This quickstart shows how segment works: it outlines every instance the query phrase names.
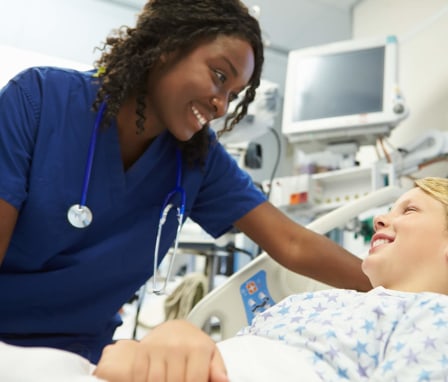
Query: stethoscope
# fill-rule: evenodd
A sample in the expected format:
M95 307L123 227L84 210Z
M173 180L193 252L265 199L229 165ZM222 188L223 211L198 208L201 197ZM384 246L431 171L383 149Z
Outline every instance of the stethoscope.
M176 173L176 185L165 197L160 213L154 253L154 274L152 279L153 293L158 294L163 294L166 289L167 283L170 278L172 269L177 251L180 233L184 218L186 202L186 194L184 189L181 185L182 179L182 157L181 152L177 147L176 152L176 162L177 166ZM90 141L86 165L80 202L71 206L67 212L67 219L72 226L78 228L85 228L89 226L93 219L93 215L90 209L86 204L87 197L93 163L98 132L104 113L106 106L106 102L102 102L96 117L95 122ZM166 275L163 282L159 285L156 274L159 260L159 249L163 226L167 220L168 214L172 208L176 209L178 223L171 257ZM177 193L180 197L179 206L176 206L172 201Z

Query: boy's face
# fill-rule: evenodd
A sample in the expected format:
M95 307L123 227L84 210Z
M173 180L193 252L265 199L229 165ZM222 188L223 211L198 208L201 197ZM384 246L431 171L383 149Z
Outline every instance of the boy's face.
M448 293L448 231L445 213L442 203L438 201L418 188L414 188L399 198L389 213L379 216L375 219L375 234L372 239L369 255L363 262L362 268L374 287L381 286L387 288L413 292L424 291L432 291L442 293Z

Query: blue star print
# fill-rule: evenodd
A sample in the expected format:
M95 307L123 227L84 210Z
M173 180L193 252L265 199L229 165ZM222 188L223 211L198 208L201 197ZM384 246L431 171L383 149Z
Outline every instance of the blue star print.
M345 290L330 289L322 291L292 295L255 318L251 326L244 329L240 334L253 334L284 342L300 352L323 381L332 381L351 380L355 381L386 380L391 382L424 381L448 382L448 318L444 317L448 309L448 296L435 293L415 293L392 291L378 287L367 293Z

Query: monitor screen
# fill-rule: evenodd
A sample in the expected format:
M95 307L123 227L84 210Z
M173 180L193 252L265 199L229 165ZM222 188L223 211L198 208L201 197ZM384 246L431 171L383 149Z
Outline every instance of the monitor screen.
M351 52L347 54L332 54L325 57L305 57L298 60L297 73L297 80L296 107L293 111L293 121L307 120L381 111L383 103L384 50L383 46L364 50Z
M398 77L397 40L390 36L388 38L362 41L352 40L316 47L293 51L289 55L285 90L282 131L292 142L308 142L313 141L327 143L342 141L356 141L362 144L373 143L378 135L388 135L391 129L407 114L398 86Z

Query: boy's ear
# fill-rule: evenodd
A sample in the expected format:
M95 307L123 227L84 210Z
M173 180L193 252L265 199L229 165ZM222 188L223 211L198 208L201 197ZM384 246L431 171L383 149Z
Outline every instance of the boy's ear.
M445 246L444 251L444 255L447 262L448 264L448 237L447 237Z

